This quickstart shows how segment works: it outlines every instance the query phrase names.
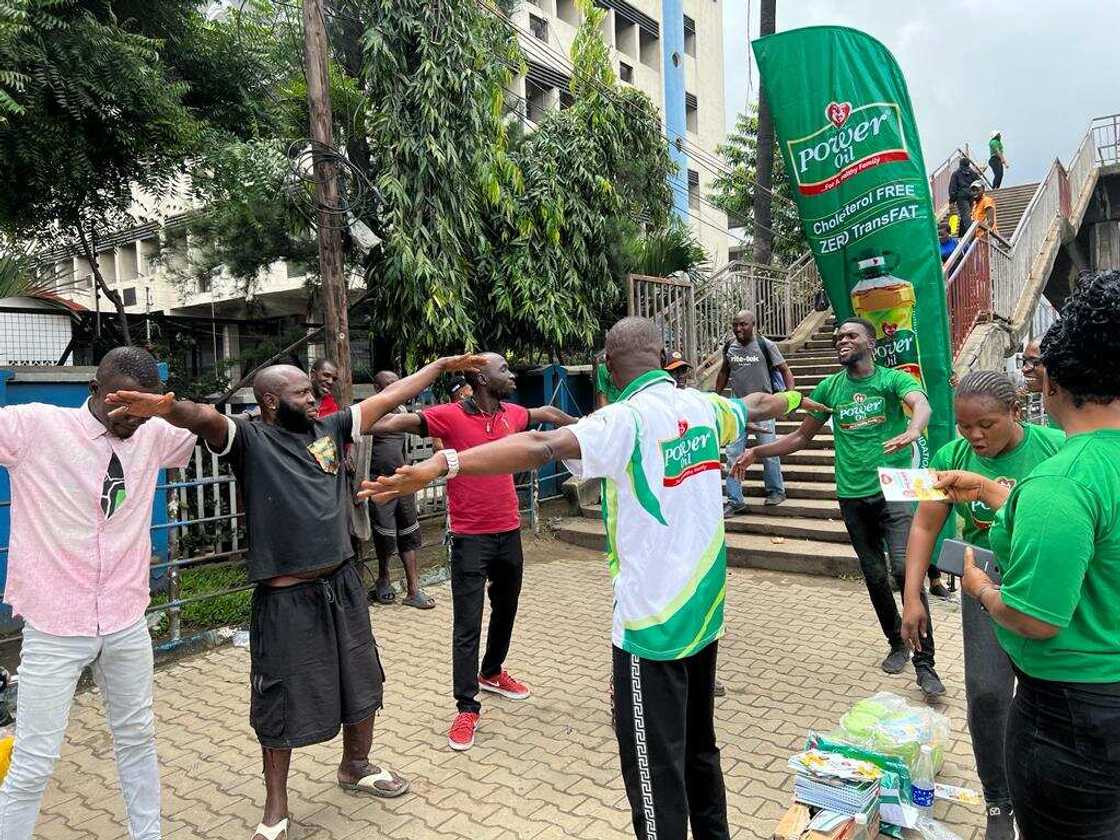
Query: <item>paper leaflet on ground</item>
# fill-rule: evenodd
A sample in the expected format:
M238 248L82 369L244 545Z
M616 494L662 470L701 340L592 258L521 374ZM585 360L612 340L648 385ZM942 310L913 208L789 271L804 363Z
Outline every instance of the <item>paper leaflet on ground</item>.
M943 501L948 499L947 495L933 486L936 480L934 473L927 469L893 469L880 467L878 471L882 493L887 502Z
M845 815L866 814L870 818L878 812L879 784L884 772L874 764L835 753L808 750L790 757L788 765L796 774L794 786L794 799L804 804Z

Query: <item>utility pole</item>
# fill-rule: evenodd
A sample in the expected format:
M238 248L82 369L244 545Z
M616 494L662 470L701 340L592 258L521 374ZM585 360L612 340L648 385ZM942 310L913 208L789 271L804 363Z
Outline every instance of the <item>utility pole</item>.
M322 153L333 149L333 135L328 70L328 46L322 0L304 0L302 14L304 37L304 62L310 112L310 128L316 177L316 201L318 208L318 233L325 350L327 358L338 367L339 404L345 407L352 403L352 376L348 321L348 284L344 271L342 249L340 201L336 166Z
M765 265L771 264L773 245L772 221L773 155L775 144L772 118L763 82L760 77L756 149L755 185L753 197L753 230L752 239L753 261ZM776 0L760 0L760 38L776 32Z

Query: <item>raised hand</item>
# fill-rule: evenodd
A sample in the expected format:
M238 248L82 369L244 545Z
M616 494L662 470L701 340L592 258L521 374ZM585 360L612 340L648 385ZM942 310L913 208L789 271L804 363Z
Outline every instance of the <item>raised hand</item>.
M757 462L757 457L753 449L747 449L736 461L731 468L731 472L734 477L740 480L745 479L748 468Z
M443 475L447 469L445 459L438 454L424 461L399 467L393 476L381 476L373 480L366 480L361 483L357 497L358 501L370 500L380 504L417 492Z
M109 413L110 418L117 418L126 416L145 418L166 416L172 409L175 399L174 393L156 394L131 391L116 391L105 396L106 405L112 407Z
M488 362L484 354L465 354L461 355L447 357L442 360L444 371L449 373L454 372L465 372L476 373Z

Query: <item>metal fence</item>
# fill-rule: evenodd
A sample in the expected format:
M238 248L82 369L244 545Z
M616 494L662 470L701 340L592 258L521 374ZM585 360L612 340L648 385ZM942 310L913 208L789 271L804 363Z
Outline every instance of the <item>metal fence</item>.
M1029 203L1009 243L982 226L973 223L945 265L953 353L958 353L974 325L985 320L998 320L1014 327L1018 338L1024 330L1036 328L1035 318L1047 319L1052 314L1041 295L1028 299L1027 291L1038 272L1048 268L1047 257L1061 244L1064 225L1076 221L1087 202L1100 164L1120 162L1120 114L1095 119L1066 168L1056 159Z
M156 579L166 577L166 603L151 604L147 614L168 613L167 635L157 642L163 648L175 647L183 641L182 612L186 606L251 590L254 585L246 582L184 598L182 594L183 572L196 569L242 568L245 564L248 542L237 482L228 465L200 444L185 469L167 471L167 479L155 488L166 492L168 521L152 526L152 533L167 530L170 544L169 559L151 563L151 571ZM535 534L541 530L541 504L562 496L561 485L572 474L560 463L550 467L524 472L514 477L520 501L519 510L528 517L528 525ZM446 518L446 481L442 479L418 493L418 512L422 520ZM434 449L433 439L410 435L406 445L406 456L410 461L430 457ZM23 634L18 633L0 638L0 645L17 643ZM553 404L566 384L562 379L554 390L548 403ZM418 410L431 401L415 401L407 409ZM7 558L7 546L0 546L0 560ZM0 507L10 507L10 500L0 499Z
M697 287L687 280L633 275L628 278L628 314L652 318L661 329L667 347L680 350L699 367L731 337L731 323L736 313L745 309L755 313L757 331L770 338L781 339L789 336L813 309L814 299L821 286L816 264L811 255L807 253L789 267L761 265L741 260L733 261Z

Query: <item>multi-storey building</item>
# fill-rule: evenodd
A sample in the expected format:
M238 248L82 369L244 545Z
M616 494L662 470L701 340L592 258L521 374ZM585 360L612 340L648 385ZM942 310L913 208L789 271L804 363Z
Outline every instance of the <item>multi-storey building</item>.
M646 92L661 111L661 129L679 170L671 182L676 210L690 225L717 266L726 262L728 251L727 217L706 200L717 169L716 147L724 138L724 65L721 0L595 0L607 11L601 30L620 80ZM139 195L132 216L145 221L102 238L98 243L98 264L103 277L121 296L129 313L162 312L168 315L237 318L304 313L306 268L279 261L256 279L249 308L244 285L224 273L197 278L184 270L186 216L197 210L181 190L178 196L154 198ZM528 61L528 72L514 81L512 93L521 99L530 128L550 108L562 108L569 99L570 52L581 14L575 0L523 0L511 18ZM89 261L66 248L41 255L45 268L52 270L63 296L88 309L112 310L110 303L96 290ZM226 327L217 354L237 355L236 327Z
M725 136L724 91L723 2L719 0L595 0L607 13L600 29L620 81L644 91L661 111L663 132L678 170L672 184L676 212L689 223L717 267L728 260L727 216L707 200L720 165L715 151ZM514 95L522 98L531 125L549 108L562 108L569 99L568 86L572 69L569 52L582 17L576 0L526 0L519 5L512 18L528 62L528 73L515 81Z

